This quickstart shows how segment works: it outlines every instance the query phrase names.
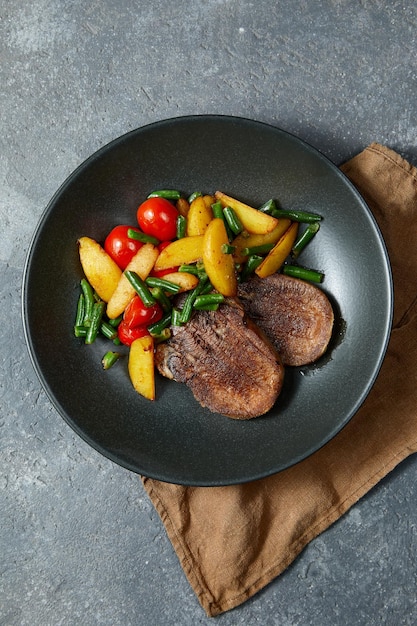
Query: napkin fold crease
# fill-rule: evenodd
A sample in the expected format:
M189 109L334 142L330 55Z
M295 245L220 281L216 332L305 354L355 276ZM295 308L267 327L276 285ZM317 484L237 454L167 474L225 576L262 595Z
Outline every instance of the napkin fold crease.
M283 472L250 483L221 487L193 487L176 485L142 477L143 484L165 527L166 531L191 586L208 616L214 616L238 606L263 588L287 568L308 543L341 517L346 511L404 459L417 450L417 169L392 150L376 142L341 167L368 204L384 236L391 262L394 286L394 308L393 327L385 359L373 388L362 406L346 427L326 445L308 458Z

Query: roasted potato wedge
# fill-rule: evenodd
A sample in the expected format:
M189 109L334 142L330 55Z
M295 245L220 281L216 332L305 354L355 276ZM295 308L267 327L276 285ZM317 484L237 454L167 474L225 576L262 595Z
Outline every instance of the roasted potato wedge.
M123 313L128 304L135 294L134 289L124 274L122 274L115 290L107 305L107 314L110 319L114 319ZM143 245L132 259L125 270L136 272L143 280L148 276L154 265L159 253L158 249L153 245L149 243Z
M154 342L152 337L148 335L137 339L133 341L130 347L128 362L128 370L130 379L135 390L144 397L150 400L155 400L155 380L154 357Z
M233 209L246 231L255 234L266 234L273 230L277 225L278 220L271 216L247 205L242 202L219 191L216 191L215 196L216 200L221 202L222 206L224 207L228 206Z
M203 235L208 225L213 218L213 212L210 204L206 203L203 197L199 196L192 201L187 217L187 236Z
M178 199L176 203L176 207L179 213L185 217L187 217L190 207L190 205L187 199L183 197L182 197Z
M195 235L197 236L184 237L180 239L176 240L171 243L161 251L155 263L155 270L162 270L186 264L192 263L201 259L202 258L203 242L203 235Z
M207 206L211 208L211 206L215 201L215 200L214 196L210 195L205 195L204 194L203 199L206 205Z
M284 218L278 220L277 226L271 231L263 235L253 234L244 231L241 233L233 240L232 245L236 248L233 256L236 263L242 263L248 258L242 254L242 250L247 247L252 247L267 244L275 244L291 225L291 220Z
M222 246L228 243L228 238L224 222L221 218L215 218L210 222L204 235L203 252L203 258L204 266L211 283L216 290L225 296L235 296L237 292L237 279L235 273L234 261L231 254L227 254L222 251Z
M101 246L100 244L90 237L82 237L78 240L80 261L85 275L89 283L103 301L108 302L116 289L122 273L119 267Z
M294 222L282 236L275 246L256 269L255 272L259 277L264 278L278 271L290 253L298 232L298 222Z
M164 280L167 280L180 286L180 289L178 293L191 290L195 288L199 282L198 277L193 274L186 272L174 272L163 275Z

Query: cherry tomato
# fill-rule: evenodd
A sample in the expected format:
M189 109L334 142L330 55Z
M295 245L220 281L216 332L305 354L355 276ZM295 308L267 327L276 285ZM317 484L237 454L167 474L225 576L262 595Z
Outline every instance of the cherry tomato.
M176 236L178 211L172 203L163 198L157 197L145 200L137 209L137 218L139 226L146 234L153 236L161 240L173 240Z
M134 340L149 335L149 331L147 330L146 326L142 326L130 327L123 319L118 326L118 337L121 342L126 346L130 346Z
M124 313L123 320L130 329L139 326L145 326L158 321L162 318L163 314L162 308L157 302L149 307L145 307L140 297L137 295L134 297L126 308Z
M104 249L123 271L124 270L137 251L142 247L143 243L128 237L127 232L131 227L124 225L117 225L107 236L104 243ZM140 232L136 227L131 229Z

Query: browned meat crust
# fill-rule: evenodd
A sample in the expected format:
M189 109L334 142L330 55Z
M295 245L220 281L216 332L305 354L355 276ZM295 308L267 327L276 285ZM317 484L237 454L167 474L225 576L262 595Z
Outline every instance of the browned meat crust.
M183 326L172 328L172 337L157 347L155 360L159 372L169 378L185 383L189 386L198 402L212 411L236 419L249 419L266 413L274 404L282 388L284 370L279 356L271 344L251 321L247 319L241 306L236 300L231 299L213 312L196 312L190 322Z
M314 362L326 351L333 330L334 315L332 307L326 295L317 287L307 282L280 274L275 274L265 278L253 277L248 281L239 285L238 294L246 312L266 334L280 354L284 365L299 366Z

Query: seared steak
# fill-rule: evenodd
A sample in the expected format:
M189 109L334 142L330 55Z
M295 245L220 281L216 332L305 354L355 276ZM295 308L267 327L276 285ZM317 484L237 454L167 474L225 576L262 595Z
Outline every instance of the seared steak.
M314 362L325 352L332 334L334 315L332 307L326 295L317 287L304 281L281 274L274 274L266 278L253 277L246 282L239 285L238 294L246 312L265 333L274 345L281 356L284 365L299 366Z
M283 382L284 370L279 356L273 347L258 328L247 318L241 305L235 299L229 299L215 311L203 311L195 312L190 322L182 326L172 327L172 335L169 340L157 346L155 359L157 368L162 375L188 385L199 403L212 411L236 419L249 419L264 414L272 407L280 392Z

